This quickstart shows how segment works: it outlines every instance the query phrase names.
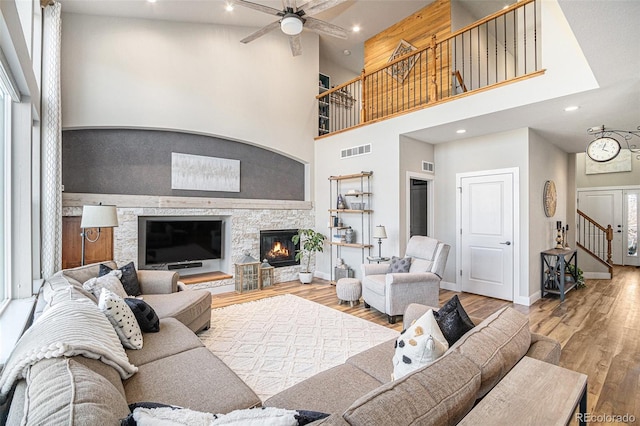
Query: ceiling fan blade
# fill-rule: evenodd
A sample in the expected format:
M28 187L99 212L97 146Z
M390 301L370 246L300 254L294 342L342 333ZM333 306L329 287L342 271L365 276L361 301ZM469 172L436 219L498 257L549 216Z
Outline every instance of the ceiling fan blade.
M248 36L241 40L242 43L248 43L258 38L275 29L280 27L280 21L276 21L264 27Z
M302 54L301 38L299 34L293 36L289 36L289 42L293 56L298 56Z
M277 16L283 16L283 12L280 10L259 4L251 2L244 0L232 0L232 3L238 5L242 6L263 12L269 14Z
M316 14L333 7L345 1L346 0L311 0L297 8L300 10L304 10L305 15L312 15Z
M305 17L305 28L312 30L319 33L343 39L347 39L347 32L342 28L324 21L309 17Z

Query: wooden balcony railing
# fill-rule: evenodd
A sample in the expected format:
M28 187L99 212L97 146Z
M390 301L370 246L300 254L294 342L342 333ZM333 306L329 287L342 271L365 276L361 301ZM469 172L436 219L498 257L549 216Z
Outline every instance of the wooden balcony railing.
M365 71L358 77L317 96L319 102L329 104L329 128L320 130L319 137L419 109L480 91L540 74L540 15L539 0L523 0L454 33L440 41L433 36L430 45L400 57L375 70Z
M577 210L578 218L577 227L578 231L576 237L576 244L586 252L601 263L608 267L609 273L613 273L612 251L613 229L610 224L606 228L598 223L580 210Z

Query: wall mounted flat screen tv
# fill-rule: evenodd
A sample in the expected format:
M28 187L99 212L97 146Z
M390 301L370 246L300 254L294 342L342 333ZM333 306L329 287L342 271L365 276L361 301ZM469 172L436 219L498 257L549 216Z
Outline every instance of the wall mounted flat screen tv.
M144 257L146 265L166 264L214 259L221 259L223 254L223 220L189 219L175 218L167 219L146 217L144 221L144 226L139 227L144 231Z

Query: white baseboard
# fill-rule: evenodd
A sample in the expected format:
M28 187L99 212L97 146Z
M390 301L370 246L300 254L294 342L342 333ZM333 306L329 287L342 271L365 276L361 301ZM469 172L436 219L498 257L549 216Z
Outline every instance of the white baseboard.
M207 288L205 289L211 292L209 293L215 294L219 294L224 293L231 292L235 291L235 287L234 283L229 285L225 285L211 288Z
M530 297L516 296L514 299L512 303L526 306L530 306L535 303L535 302L541 298L541 293L540 291L536 291L536 292L529 296Z
M611 275L607 272L584 272L583 275L585 279L612 279Z
M457 292L461 292L461 287L462 286L457 283L453 283L444 281L440 281L440 288L443 289Z
M331 274L323 272L317 271L314 272L314 277L315 277L326 280L331 280Z

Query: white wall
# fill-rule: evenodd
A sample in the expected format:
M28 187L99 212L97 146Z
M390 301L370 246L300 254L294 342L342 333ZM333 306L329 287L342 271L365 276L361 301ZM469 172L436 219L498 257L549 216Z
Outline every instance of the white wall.
M313 138L317 132L318 36L310 32L302 33L303 56L292 57L287 39L276 31L246 45L239 41L254 29L248 28L70 14L63 14L62 53L63 128L99 127L132 127L174 129L219 136L262 146L309 163L313 161Z
M600 174L591 174L587 175L585 171L586 167L586 154L583 152L575 154L576 160L576 184L578 188L616 187L640 184L640 160L636 158L636 154L632 154L632 168L631 172L604 173Z
M330 82L331 86L337 86L351 80L359 75L354 73L353 72L326 58L321 56L319 62L319 66L320 72L330 77Z
M569 164L569 155L538 135L533 131L529 132L529 188L530 194L529 201L529 262L531 266L529 270L529 295L535 295L534 299L540 298L540 252L555 247L556 229L556 221L562 221L563 226L569 223L571 234L575 236L575 210L568 210L575 197L575 186L571 175L573 171ZM544 185L547 180L553 180L556 186L557 194L557 205L555 215L548 217L544 214L543 201L543 195ZM574 244L570 246L575 248Z
M433 236L451 245L449 256L443 280L450 283L457 283L456 264L457 236L456 211L457 189L456 174L476 171L512 168L519 168L520 228L513 231L519 234L520 248L520 276L515 278L520 288L513 297L529 297L528 216L529 193L528 178L529 169L528 160L528 128L511 131L435 145L436 182L435 203L435 214L436 228Z

